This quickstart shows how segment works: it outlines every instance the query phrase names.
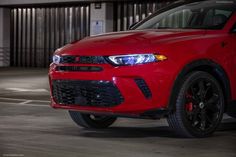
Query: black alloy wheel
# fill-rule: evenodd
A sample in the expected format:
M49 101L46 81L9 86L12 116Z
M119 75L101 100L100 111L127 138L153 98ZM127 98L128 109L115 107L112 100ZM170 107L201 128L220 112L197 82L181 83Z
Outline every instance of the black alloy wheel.
M209 74L205 72L193 72L185 77L184 81L177 98L176 103L176 111L169 115L168 120L169 124L176 132L182 136L187 137L206 137L212 134L216 129L220 123L222 119L224 111L224 96L221 87L218 82L214 77Z

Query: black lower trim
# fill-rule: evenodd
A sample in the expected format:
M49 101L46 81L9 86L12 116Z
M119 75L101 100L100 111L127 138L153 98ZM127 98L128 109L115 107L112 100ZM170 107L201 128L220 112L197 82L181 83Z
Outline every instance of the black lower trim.
M161 109L156 109L147 111L140 115L142 117L149 117L151 119L158 119L168 116L168 115L170 112L168 109L164 108L159 108Z
M236 100L233 100L235 101L231 101L228 105L227 108L226 113L231 114L235 114L236 116Z
M117 117L130 118L141 119L154 119L152 120L160 119L166 117L167 117L170 112L168 109L164 109L160 108L161 109L157 109L149 110L141 114L131 114L121 113L105 112L100 112L92 111L94 112L86 111L80 111L78 112L94 115L108 116Z
M65 63L72 64L105 64L107 63L105 59L103 58L105 57L99 56L62 56L60 60L60 63L65 64Z
M102 67L94 66L57 66L56 69L56 71L61 71L61 72L65 71L72 72L98 72L103 71L103 68Z

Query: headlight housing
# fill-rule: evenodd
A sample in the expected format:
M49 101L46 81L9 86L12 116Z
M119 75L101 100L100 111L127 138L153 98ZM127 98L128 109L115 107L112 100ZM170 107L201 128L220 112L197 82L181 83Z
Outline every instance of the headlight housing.
M109 56L108 59L111 63L118 66L123 65L132 65L143 64L156 62L161 61L166 59L168 58L163 55L147 54L132 54L128 55L123 55Z
M53 63L55 64L59 64L61 59L62 58L58 55L54 55L53 58Z

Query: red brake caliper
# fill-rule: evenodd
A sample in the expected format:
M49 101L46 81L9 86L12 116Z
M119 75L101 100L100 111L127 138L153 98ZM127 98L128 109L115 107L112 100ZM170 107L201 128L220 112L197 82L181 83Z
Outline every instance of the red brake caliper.
M194 103L190 102L188 103L187 103L185 107L187 111L191 112L192 110L193 112L193 104Z
M187 104L186 102L185 109L190 112L193 111L193 103L192 102L188 102ZM188 99L192 98L193 97L189 94L187 94L186 97Z

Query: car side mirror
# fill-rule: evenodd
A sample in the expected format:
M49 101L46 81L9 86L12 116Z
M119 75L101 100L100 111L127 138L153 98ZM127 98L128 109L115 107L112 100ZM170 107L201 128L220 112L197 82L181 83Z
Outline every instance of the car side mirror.
M139 22L134 22L136 23L131 24L128 29L128 30L132 30L132 28Z

